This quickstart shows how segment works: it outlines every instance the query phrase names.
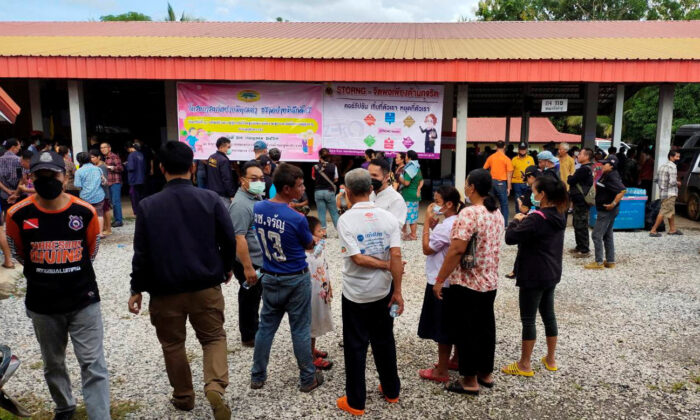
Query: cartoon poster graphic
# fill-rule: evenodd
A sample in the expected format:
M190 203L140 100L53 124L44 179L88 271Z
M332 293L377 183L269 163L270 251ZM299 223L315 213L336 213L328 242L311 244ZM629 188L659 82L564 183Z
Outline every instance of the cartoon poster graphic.
M221 136L231 139L230 160L248 160L254 157L253 146L256 141L263 140L269 148L279 148L285 161L316 161L318 151L322 146L322 124L323 98L321 85L261 83L250 84L190 83L177 83L178 124L179 140L192 148L196 159L206 159L216 151L216 142Z
M332 154L363 155L366 148L385 151L388 156L409 150L415 150L421 159L439 159L440 149L444 90L442 85L356 83L331 83L326 85L323 96L324 104L323 122L324 144Z

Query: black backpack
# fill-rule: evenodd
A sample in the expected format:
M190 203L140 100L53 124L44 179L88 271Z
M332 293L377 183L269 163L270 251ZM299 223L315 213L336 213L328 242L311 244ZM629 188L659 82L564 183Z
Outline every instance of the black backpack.
M650 231L653 226L660 211L661 205L661 200L657 200L653 201L647 201L645 208L645 230ZM660 225L657 230L657 232L665 232L665 222L662 221Z

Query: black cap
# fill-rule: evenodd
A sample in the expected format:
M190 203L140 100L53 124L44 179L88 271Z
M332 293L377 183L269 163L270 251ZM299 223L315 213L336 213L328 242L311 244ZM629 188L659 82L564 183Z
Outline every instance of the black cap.
M527 150L528 147L526 143L521 143L518 145L518 149L521 150Z
M30 172L33 173L42 170L48 170L56 172L65 172L65 164L63 158L53 151L44 151L33 155L30 161Z
M260 155L258 159L262 167L263 166L270 165L272 162L268 155Z
M606 158L600 161L601 164L611 164L615 170L617 168L619 161L616 155L611 154Z
M538 168L536 166L532 165L533 166L528 166L523 173L523 175L526 179L529 176L537 176L539 172Z

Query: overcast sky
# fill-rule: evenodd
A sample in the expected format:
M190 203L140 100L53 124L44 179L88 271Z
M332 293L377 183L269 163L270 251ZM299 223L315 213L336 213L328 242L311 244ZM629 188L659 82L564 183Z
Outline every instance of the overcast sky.
M211 21L271 21L280 16L291 21L344 21L361 22L365 21L408 22L455 22L459 16L474 17L474 9L479 0L405 0L399 1L377 0L170 0L179 17L182 12ZM98 20L100 16L135 11L149 15L155 20L161 20L166 16L167 0L0 0L0 21L71 21Z

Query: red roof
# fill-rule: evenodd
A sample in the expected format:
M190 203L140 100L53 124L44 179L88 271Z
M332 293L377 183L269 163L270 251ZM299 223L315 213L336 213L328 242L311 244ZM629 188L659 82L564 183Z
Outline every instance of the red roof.
M0 122L6 121L10 123L14 123L21 109L5 91L0 87Z
M506 121L506 117L496 118L468 118L467 131L468 142L491 143L505 140ZM559 132L548 117L531 117L530 124L529 143L547 143L551 141L558 143L566 142L569 143L581 143L581 135ZM517 143L520 141L521 118L511 118L510 135L510 142ZM453 131L456 131L456 118L453 122Z

